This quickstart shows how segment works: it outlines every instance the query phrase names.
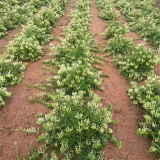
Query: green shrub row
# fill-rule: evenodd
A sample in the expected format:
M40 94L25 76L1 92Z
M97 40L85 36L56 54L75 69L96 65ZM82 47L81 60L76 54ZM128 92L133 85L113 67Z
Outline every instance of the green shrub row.
M135 80L139 82L143 80L145 78L150 74L154 73L154 68L158 62L158 59L154 52L149 49L148 49L143 45L136 46L133 41L132 39L126 38L124 37L125 33L129 32L129 29L127 25L124 25L119 22L113 21L109 22L109 26L104 34L107 39L109 39L108 42L106 49L108 51L114 55L114 60L115 64L119 67L120 71L125 77L130 79L131 80ZM111 3L112 2L103 2L107 5L113 7ZM98 0L96 2L98 5L102 2ZM100 11L104 9L100 7L99 7Z
M52 30L51 26L62 16L66 6L67 2L68 1L58 0L57 1L51 2L49 8L43 8L39 13L39 14L32 18L32 20L28 22L28 26L24 27L23 32L16 37L12 42L10 42L7 49L10 54L9 58L4 57L4 58L0 57L0 106L6 105L5 104L5 100L12 95L7 91L6 87L9 86L14 85L18 83L22 80L24 72L26 65L21 62L19 62L23 60L30 61L28 60L35 61L41 58L42 52L42 47L41 45L47 42L49 42L50 38L50 34ZM14 60L19 60L15 62ZM42 4L44 3L43 1Z
M114 38L109 40L107 46L107 50L114 54L114 61L117 67L119 67L121 73L127 78L129 78L129 80L135 80L139 82L143 80L149 76L150 74L154 73L154 69L156 65L158 62L158 58L156 54L151 50L146 48L143 44L136 46L132 40L128 38L124 38L124 36L118 36Z
M7 92L7 88L5 87L9 86L14 85L18 83L22 80L24 71L26 66L26 64L22 64L22 62L14 62L13 60L4 58L0 58L0 107L4 105L5 105L5 100L12 95L10 94L12 93Z
M100 87L102 79L100 77L102 73L97 73L97 70L91 65L97 61L95 56L91 53L97 49L97 48L90 30L90 22L92 17L90 12L91 0L78 0L75 11L73 11L71 15L72 19L68 27L63 31L66 38L61 42L63 43L52 50L56 50L54 54L55 59L44 62L52 69L56 64L57 70L54 70L56 74L49 78L45 85L38 87L45 91L39 94L34 100L42 103L51 109L50 113L46 114L40 114L37 124L42 125L45 131L39 136L39 141L43 141L46 143L43 147L43 154L41 149L31 154L29 159L34 157L35 159L47 157L53 158L58 160L60 156L64 160L71 160L75 159L84 160L88 159L91 160L103 160L103 154L102 147L106 145L109 140L117 144L117 139L112 134L112 129L110 129L108 125L113 122L112 117L112 108L103 108L100 102L101 98L92 91L92 88ZM44 152L49 148L51 155Z
M7 34L7 31L11 29L13 29L20 25L25 24L34 14L38 12L38 9L49 4L51 0L35 0L31 1L27 0L23 0L21 1L6 1L0 2L0 17L1 15L0 24L0 38Z
M144 122L140 122L140 127L137 132L138 135L142 135L146 138L148 136L152 138L152 145L149 151L153 153L160 153L160 108L159 104L160 96L160 78L155 75L154 68L158 61L157 55L151 50L146 48L143 44L136 46L133 41L133 40L129 38L125 38L125 35L128 31L128 27L116 21L111 21L104 35L109 40L106 49L114 56L114 60L115 64L119 67L121 73L126 77L132 80L136 80L139 82L146 78L147 78L145 87L144 85L139 86L136 82L132 82L132 89L128 89L128 94L133 101L133 104L138 105L145 109L146 113L144 116ZM120 8L122 13L128 13L130 20L136 18L139 20L135 23L139 24L139 23L143 24L143 22L138 19L138 15L133 10L135 6L129 1L118 0L114 0ZM140 2L145 4L145 0ZM134 0L132 3L136 3Z
M8 53L9 53L12 59L19 61L31 61L33 62L39 60L43 54L42 51L42 45L47 42L51 39L50 33L52 32L52 27L63 14L66 5L66 1L65 0L65 4L63 7L61 0L56 0L58 1L50 2L49 8L43 8L39 13L39 14L34 16L30 22L29 20L27 27L24 27L22 33L17 36L14 40L10 42L7 48Z
M160 47L160 40L159 42L160 36L160 23L159 21L160 17L160 13L157 6L156 8L155 5L155 1L153 0L146 0L142 1L138 0L134 1L118 0L114 0L112 1L116 3L116 7L118 7L123 14L127 17L128 21L130 21L130 24L132 28L132 30L138 32L140 36L144 37L143 38L151 43L151 45L155 46L158 50Z
M116 37L120 35L124 35L130 31L128 25L123 25L119 22L115 21L110 21L109 24L108 28L107 28L105 33L104 34L105 38L108 39Z
M147 136L152 138L152 145L149 150L149 152L156 153L160 154L160 120L159 122L160 116L160 77L158 76L150 76L146 81L145 86L143 85L139 86L135 83L132 83L132 89L130 89L128 90L128 94L133 101L133 102L135 105L139 105L143 108L144 108L146 112L144 116L144 122L141 122L139 123L140 127L137 131L137 134L142 136L147 137Z
M103 0L97 0L95 1L97 6L99 7L100 11L100 13L101 17L107 20L111 20L111 21L118 17L118 15L115 11L111 3L108 2Z

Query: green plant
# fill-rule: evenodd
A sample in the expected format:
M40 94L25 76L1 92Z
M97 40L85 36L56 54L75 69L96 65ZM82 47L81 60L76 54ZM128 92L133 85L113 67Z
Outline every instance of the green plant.
M3 17L2 20L5 28L7 28L7 30L15 28L18 25L20 25L25 23L31 15L32 14L34 13L34 7L31 5L25 4L22 6L16 6L13 8L11 9L13 10L7 10L6 14L7 15Z
M115 55L124 55L131 54L135 46L132 40L128 38L124 38L124 37L120 35L118 36L117 36L109 40L106 48L109 52Z
M97 70L91 65L96 61L96 57L91 54L96 47L93 34L91 34L90 27L91 15L90 10L91 0L78 0L75 11L73 11L71 15L72 19L68 27L64 31L64 35L66 38L62 41L61 46L54 48L55 52L53 60L44 62L54 71L54 75L48 79L44 85L34 86L43 90L43 91L34 98L31 102L40 102L50 108L52 110L47 114L39 114L39 118L37 124L43 126L43 132L39 137L39 141L43 141L46 146L46 150L42 154L38 151L38 156L34 151L33 156L35 155L35 159L39 158L48 160L52 158L56 160L61 156L63 160L69 160L78 159L82 160L86 159L95 160L102 160L103 156L102 147L110 141L116 144L118 143L116 138L112 135L112 129L108 128L109 124L114 122L112 119L112 108L103 108L100 102L102 99L92 92L92 87L99 87L102 81L99 76L106 76L101 73L97 73ZM51 151L48 155L47 153L47 149Z
M101 0L97 0L95 1L100 10L100 16L105 19L107 20L111 20L111 21L115 19L119 16L114 9L111 3L106 1Z
M14 62L14 61L10 59L6 59L2 58L0 60L0 76L3 77L4 80L2 84L0 81L0 85L4 87L4 86L6 87L12 85L16 85L14 84L20 83L21 79L22 81L24 71L26 66L26 64L22 64L22 62Z
M42 48L39 43L38 41L37 41L33 38L27 38L22 34L19 35L19 36L14 39L14 41L10 42L7 49L8 53L9 53L11 58L16 60L23 61L31 61L33 62L39 60L43 54L42 52Z
M115 58L114 61L119 68L121 73L126 77L129 77L129 79L133 79L138 81L139 82L141 81L149 75L149 74L154 73L154 68L156 65L158 61L157 57L153 52L142 45L138 45L140 46L135 47L134 51L129 54L125 55L120 55Z
M115 36L123 35L128 32L129 32L129 29L127 25L123 25L119 22L113 21L109 23L109 26L104 34L104 35L107 39L117 37Z
M140 127L137 132L138 135L143 135L144 137L148 136L152 138L152 145L149 151L155 153L160 153L160 121L159 123L160 115L160 77L158 76L153 75L149 77L148 78L144 87L143 85L139 86L138 87L136 83L132 83L132 89L130 89L128 90L128 94L133 101L134 104L138 104L143 108L145 109L146 113L144 116L144 122L140 122Z
M4 26L2 21L0 21L0 38L6 35L7 34L7 30Z
M45 141L47 145L52 146L57 153L60 151L60 153L69 159L77 158L80 159L102 159L102 154L101 148L106 145L107 141L112 141L116 143L118 142L112 134L112 130L108 128L108 124L113 122L112 119L111 108L102 109L102 107L99 103L100 100L99 97L92 93L90 93L90 100L85 100L84 97L85 92L82 91L73 93L71 96L67 95L61 90L57 90L57 92L52 95L54 99L54 103L51 105L55 107L50 113L43 115L38 119L37 124L44 126L45 132L39 137L39 141Z
M60 69L58 71L58 75L50 79L50 83L52 83L52 86L56 85L56 88L63 88L65 91L65 93L70 95L73 93L71 92L85 91L87 94L88 96L88 91L89 93L91 87L97 88L98 89L100 87L102 80L100 77L100 75L96 74L96 70L94 70L91 66L87 65L85 66L81 64L84 64L80 61L79 60L77 65L77 63L72 63L72 65L70 66L61 65Z
M31 2L31 6L32 5L36 8L42 8L40 7L45 6L49 3L47 2L50 2L50 0L32 0Z
M56 22L57 22L61 16L62 16L64 11L63 8L59 7L60 4L54 4L53 8L51 3L50 6L50 8L45 8L39 13L39 17L43 17L43 19L48 21L52 27L55 23Z
M25 38L31 38L31 37L37 41L42 45L48 43L51 39L51 38L50 34L46 34L46 28L40 28L35 25L30 25L28 26L23 29L23 33Z
M11 93L6 91L8 90L4 87L0 87L0 107L5 105L5 100L11 96ZM1 76L0 79L1 81Z
M160 44L159 42L160 34L159 20L160 16L158 8L154 6L156 6L154 1L148 1L144 0L144 1L137 0L133 2L134 1L116 0L114 1L116 4L116 5L125 16L127 17L133 30L139 33L139 35L143 37L143 38L151 43L151 45L156 46L154 47L159 48ZM135 9L136 7L136 11Z

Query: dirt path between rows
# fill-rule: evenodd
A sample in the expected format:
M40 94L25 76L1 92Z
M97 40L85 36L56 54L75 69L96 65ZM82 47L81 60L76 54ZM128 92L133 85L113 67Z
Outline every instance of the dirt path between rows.
M0 54L2 54L6 52L6 47L9 43L9 41L12 41L14 37L15 37L21 32L22 28L18 28L20 29L13 29L8 31L7 35L0 39Z
M113 160L154 160L156 159L156 155L150 154L146 152L150 148L151 144L151 139L147 138L145 139L142 137L137 135L136 132L138 128L138 122L142 120L143 120L144 111L138 107L133 106L132 102L128 96L126 92L128 88L132 88L131 87L128 82L119 72L118 68L115 68L111 57L107 59L111 62L107 63L103 61L101 62L105 65L103 66L99 66L105 74L109 74L109 78L105 79L103 83L102 82L102 87L104 87L104 91L103 92L99 91L95 91L100 97L104 99L102 103L103 103L103 106L108 106L108 104L112 102L116 104L116 106L114 106L113 116L114 120L119 121L119 123L113 125L113 127L114 135L119 139L117 140L122 141L122 149L118 149L118 147L112 144L108 144L105 148L104 146L104 153L105 151L104 157L108 160L112 159ZM102 33L104 33L107 27L106 21L100 18L99 17L100 14L94 3L91 9L93 16L93 18L91 24L91 30L94 35L95 33L95 39L98 45L106 45L107 41L103 39ZM102 55L98 54L96 54L100 56Z
M26 82L30 84L41 84L46 80L44 79L52 75L53 73L49 71L43 70L44 65L42 63L44 60L53 58L51 56L47 56L50 52L49 48L52 47L48 45L45 50L45 54L41 60L37 62L33 63L29 63L25 72L25 77L21 83L15 86L7 88L12 94L12 95L11 99L7 101L6 105L2 108L0 110L0 160L16 160L16 150L14 144L15 141L18 145L19 150L21 158L22 157L26 157L28 155L30 146L32 146L37 147L41 145L37 143L37 135L32 134L28 135L19 130L19 126L23 127L21 128L37 127L37 125L35 124L37 117L35 117L35 114L40 113L45 113L49 112L49 108L48 110L44 105L38 104L33 104L28 101L28 97L29 98L40 92L40 91L34 88L31 88L26 85ZM70 21L70 17L69 16L71 12L74 8L74 3L70 3L68 6L67 12L65 14L59 21L57 24L57 27L53 29L53 30L55 34L56 38L61 38L60 34L64 33L63 32L63 27L67 27ZM61 42L55 40L55 41L50 42L55 45L60 43Z

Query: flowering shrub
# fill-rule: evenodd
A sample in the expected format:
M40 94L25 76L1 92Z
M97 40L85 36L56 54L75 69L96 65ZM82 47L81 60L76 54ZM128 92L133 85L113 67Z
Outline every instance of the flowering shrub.
M132 40L133 39L127 38L123 38L125 37L120 35L118 36L117 34L117 36L109 40L107 46L107 50L111 53L117 55L123 55L130 54L133 50L133 49L135 46Z
M7 30L4 26L2 21L0 21L0 38L6 35L7 31L6 33Z
M0 86L7 86L14 85L18 83L22 80L24 71L26 66L25 64L22 64L22 62L14 62L14 61L10 59L6 59L2 58L0 60L0 76L3 77L4 80L2 84L0 81L1 85Z
M51 27L62 15L64 11L67 1L65 0L62 2L58 0L48 8L44 8L40 11L38 17L37 14L34 22L34 20L29 21L27 27L24 27L23 32L17 36L14 40L9 43L7 50L10 55L10 59L0 57L0 106L4 105L6 98L12 95L7 91L6 86L14 85L18 83L22 80L24 71L26 66L27 65L17 61L36 61L40 59L42 55L42 47L39 45L48 42L52 38L48 35L51 33ZM0 22L0 38L6 34L6 30L13 28L17 25L21 23L25 23L29 16L30 16L37 11L33 6L34 4L38 6L46 5L52 3L49 1L42 1L38 0L39 4L34 1L23 0L21 1L10 1L0 2L0 6L3 6L3 8L0 8L0 15L5 15ZM15 63L12 59L17 60ZM61 7L59 9L59 2ZM28 10L31 8L32 12ZM3 27L7 25L8 28ZM4 7L6 3L7 7ZM23 6L17 6L23 4Z
M100 10L100 13L101 17L107 20L113 20L117 18L119 16L114 9L111 3L109 2L108 2L101 0L97 0L95 1Z
M48 34L52 32L52 28L49 21L47 19L43 19L43 17L39 16L35 16L31 22L30 22L33 26L37 26L38 28L45 29L46 34Z
M55 63L58 67L61 64L72 64L73 62L77 62L78 64L78 61L82 61L80 62L85 65L92 64L97 61L96 60L95 56L92 53L85 48L85 50L82 46L82 48L78 48L72 49L66 48L62 46L59 46L57 49L56 54L55 52L56 58L54 65Z
M135 80L139 82L143 80L147 76L146 85L140 85L135 82L132 82L132 89L128 89L128 94L133 101L133 103L140 106L147 111L144 117L144 121L139 123L140 127L137 132L138 135L142 135L145 137L147 136L152 138L152 145L149 151L155 153L160 153L160 108L160 77L155 75L154 68L157 63L157 55L152 51L146 48L142 45L136 46L132 40L126 39L120 35L125 33L124 28L120 28L118 22L111 22L109 27L106 33L106 38L111 38L108 43L107 49L114 54L114 60L116 64L120 69L120 70L125 76ZM112 0L120 10L126 16L128 21L130 21L130 25L132 26L132 30L139 32L140 35L151 42L156 48L159 48L159 31L160 33L159 26L159 16L160 16L159 12L155 6L155 2L151 0L151 1L143 0L145 1L137 0L133 1L119 0ZM115 32L118 32L117 36ZM141 8L137 9L134 8Z
M125 56L121 55L117 56L114 60L116 64L119 68L121 73L126 77L129 77L129 79L133 79L139 81L139 82L141 81L149 75L149 74L154 73L154 68L156 65L158 61L158 60L152 51L148 49L142 45L139 46L134 48L136 49L131 53Z
M45 20L47 20L50 24L52 27L55 23L56 22L57 22L61 16L62 16L65 9L66 8L62 9L63 8L59 7L59 4L55 5L55 3L53 8L51 3L50 5L50 8L45 8L39 13L39 17L41 17Z
M111 21L109 24L109 26L106 31L104 35L107 39L117 37L115 36L123 35L128 32L129 32L129 29L127 25L121 25L121 23L116 21Z
M137 132L138 135L143 135L144 137L148 136L152 138L152 145L149 151L151 152L160 154L160 120L159 122L160 116L160 77L158 76L149 76L144 87L143 85L139 86L138 87L136 83L133 83L132 89L130 89L128 90L128 94L133 101L134 104L138 104L143 108L146 110L146 114L144 116L144 122L140 122L140 127Z
M7 28L7 30L13 29L14 28L18 25L21 25L27 22L28 18L31 17L34 12L34 7L31 5L25 4L22 6L16 6L13 8L11 9L13 10L6 10L8 11L4 14L7 16L2 17L2 20L5 28Z
M11 93L6 91L8 90L4 87L1 87L0 85L0 107L5 105L5 100L11 96ZM0 76L0 80L1 82L1 78Z
M40 11L38 15L34 16L31 21L28 22L28 26L26 27L24 27L23 32L14 39L8 46L8 52L11 56L11 58L21 61L31 61L33 62L39 60L43 54L42 53L42 48L40 45L48 42L52 38L48 35L52 32L52 27L51 27L62 15L62 13L63 11L61 7L61 11L59 14L59 8L57 11L57 9L59 5L57 1L53 7L51 7L51 4L49 8L44 8Z
M53 157L58 160L58 156L61 155L63 160L68 160L79 159L84 160L88 159L93 160L103 160L103 153L102 148L109 141L113 142L117 145L117 139L113 136L112 131L107 125L113 122L112 117L111 108L103 108L100 102L102 99L92 92L92 87L100 87L102 79L100 77L102 73L96 73L96 69L92 65L96 60L91 52L96 48L95 42L93 36L90 31L89 26L91 18L90 8L91 0L78 0L75 11L73 11L71 15L72 19L68 27L64 31L66 39L63 40L61 45L55 48L56 52L54 58L56 60L47 61L46 64L54 68L55 74L47 80L50 82L38 87L45 91L47 87L51 88L44 92L42 92L33 100L37 100L51 109L50 113L46 114L39 114L40 118L38 119L37 124L42 125L45 131L39 136L39 141L44 141L47 148L43 150L42 154L34 152L30 157L35 156L35 159L49 157ZM50 154L46 154L47 149L51 150Z
M36 40L42 45L47 43L49 42L51 38L50 34L46 34L46 28L40 28L35 25L30 25L28 26L23 29L23 33L24 37L28 38L32 38L31 37Z
M111 53L114 54L114 61L119 68L121 73L126 77L130 78L128 79L133 79L139 82L141 81L148 76L148 75L153 73L154 72L154 68L156 65L158 61L157 55L156 55L150 50L146 48L142 45L139 45L137 48L132 39L126 38L122 35L125 33L125 29L120 27L119 28L116 33L114 33L114 28L112 31L112 29L114 25L116 29L119 24L118 22L112 22L106 33L108 37L115 34L115 36L113 38L109 39L106 49ZM117 36L116 34L117 32Z
M10 59L0 58L0 107L4 105L5 105L5 100L12 95L10 94L12 93L7 92L7 89L5 87L12 85L14 85L18 83L22 80L24 71L26 66L25 64L22 64L22 62L14 62L14 61Z
M55 76L54 79L56 80L56 84L58 88L64 88L67 95L68 94L72 94L72 92L85 91L88 95L88 91L89 93L91 87L93 87L97 88L101 85L102 79L101 81L100 75L96 74L95 70L90 66L84 66L82 62L80 60L77 65L77 63L73 63L71 64L73 65L69 66L62 65L58 71L58 76Z
M24 34L20 34L19 36L14 39L14 41L11 41L8 46L7 50L8 52L11 56L11 58L16 59L14 60L25 61L31 61L33 62L39 60L43 54L42 52L42 48L39 43L39 42L34 39L35 38L27 38L22 35Z
M112 130L108 128L108 124L112 122L112 118L111 109L104 108L104 110L99 102L100 101L99 97L92 93L90 93L90 99L92 100L86 101L84 97L85 92L82 91L78 92L73 92L71 96L67 95L61 90L56 90L58 91L54 94L52 96L54 100L54 104L51 105L55 107L50 113L43 115L38 119L37 124L43 125L45 132L39 137L39 141L45 141L47 146L52 146L58 154L60 150L61 155L63 155L65 160L66 158L71 159L75 158L78 159L93 159L91 160L103 159L102 157L103 155L101 149L105 144L106 146L107 141L112 141L116 143L118 142L112 135Z
M44 6L50 3L50 0L34 0L30 1L28 0L25 0L21 1L6 1L0 2L0 16L2 17L1 19L3 26L0 25L0 32L2 35L1 31L3 27L3 36L7 34L6 30L9 30L15 28L16 28L17 24L18 26L26 23L30 17L32 17L34 13L36 13L40 7ZM2 37L1 35L0 38ZM5 31L4 29L5 27Z
M160 44L160 40L159 42L160 37L160 33L159 20L160 16L159 12L158 7L155 7L155 1L142 1L138 0L133 2L134 1L117 0L113 0L116 4L116 5L120 10L128 19L129 22L130 20L130 25L131 25L133 30L139 33L139 35L143 37L144 39L149 41L151 44L157 48L159 48ZM134 9L137 8L136 10Z
M46 6L50 1L51 0L33 0L29 3L32 5L36 8L41 8L42 6Z

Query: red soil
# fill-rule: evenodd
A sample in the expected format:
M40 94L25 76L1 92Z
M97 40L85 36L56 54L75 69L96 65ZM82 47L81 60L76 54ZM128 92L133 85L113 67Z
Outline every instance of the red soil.
M104 108L106 105L106 108L110 102L115 103L113 115L114 120L118 121L120 122L114 125L113 126L113 131L114 135L118 138L119 142L121 139L122 143L122 149L118 149L118 147L111 144L107 145L104 149L104 156L107 160L111 159L116 160L121 160L125 159L132 160L151 160L156 159L156 156L148 153L147 152L151 145L151 139L148 138L144 139L144 138L137 135L136 132L138 128L138 122L143 120L144 111L138 107L133 106L131 101L127 94L127 89L131 87L126 79L121 75L120 74L118 68L115 68L111 56L109 59L110 63L107 63L103 61L101 62L105 65L103 66L99 66L105 74L109 74L109 78L105 79L103 83L102 82L102 87L104 87L104 92L98 91L95 92L101 97L105 100L102 101ZM93 4L91 11L93 15L93 18L91 24L91 30L94 35L95 33L95 39L98 44L107 44L107 41L104 40L102 35L105 31L107 27L106 21L100 18L99 17L99 13L100 14L98 10L95 6L95 4ZM133 38L131 35L129 37Z
M8 89L12 94L12 95L11 99L7 101L6 105L2 108L0 110L0 159L3 160L16 160L16 150L13 142L17 142L19 148L20 156L22 157L26 157L29 152L30 145L31 146L37 147L41 145L37 143L37 135L32 134L28 135L19 130L19 127L25 128L34 127L38 127L35 123L37 119L37 117L35 117L35 114L40 113L45 113L49 111L46 107L40 104L31 104L28 99L29 98L40 92L40 91L34 88L31 88L27 86L26 82L30 84L42 84L45 80L45 79L53 74L52 72L43 70L44 65L41 64L44 60L52 58L53 57L48 56L50 46L48 45L45 50L45 54L41 60L37 62L33 63L29 63L25 72L25 77L20 84L8 88ZM62 26L65 27L69 24L70 20L70 17L68 16L71 12L74 4L69 4L67 11L63 17L62 17L57 25L57 28L53 29L54 33L57 38L59 38L59 35L62 34ZM4 38L0 40L2 44L7 45L7 40L6 42ZM54 45L61 43L58 41L52 41L51 43L56 44ZM9 33L9 37L13 37L11 33L11 36Z
M20 32L21 28L17 29L15 29L8 31L8 34L4 37L0 39L0 52L6 52L6 48L5 47L9 44L9 40L10 41Z

